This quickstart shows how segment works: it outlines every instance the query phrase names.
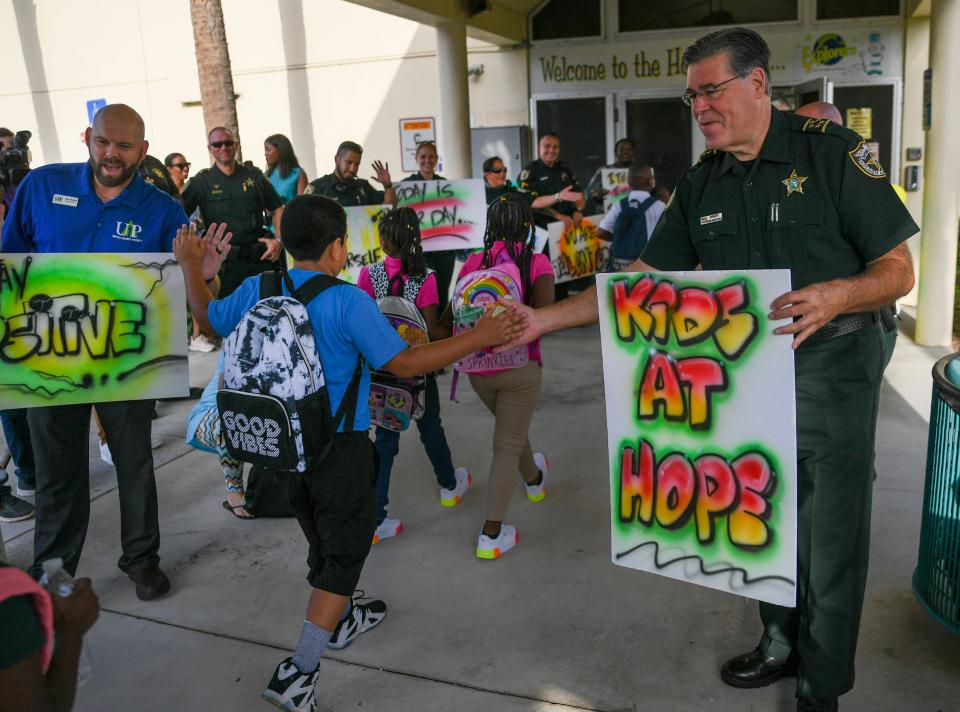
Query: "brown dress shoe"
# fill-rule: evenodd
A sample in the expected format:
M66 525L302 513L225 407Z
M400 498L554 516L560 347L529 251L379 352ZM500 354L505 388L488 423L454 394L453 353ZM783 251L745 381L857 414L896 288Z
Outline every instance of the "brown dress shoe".
M128 574L129 578L135 583L135 591L138 599L146 601L153 600L159 598L165 594L170 590L171 586L169 579L157 565L149 568L137 570Z
M748 653L732 658L724 663L721 668L721 679L729 685L739 688L754 688L766 686L785 676L796 675L796 664L789 660L785 662L771 656L766 655L756 649Z

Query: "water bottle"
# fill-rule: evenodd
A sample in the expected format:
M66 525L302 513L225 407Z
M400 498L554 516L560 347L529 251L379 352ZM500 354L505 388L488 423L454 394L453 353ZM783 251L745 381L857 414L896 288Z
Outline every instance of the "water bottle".
M59 557L42 562L43 573L39 583L52 595L56 595L64 598L70 596L74 590L74 580L63 567L63 560ZM92 662L88 642L84 636L79 659L77 682L78 686L86 683L92 677Z

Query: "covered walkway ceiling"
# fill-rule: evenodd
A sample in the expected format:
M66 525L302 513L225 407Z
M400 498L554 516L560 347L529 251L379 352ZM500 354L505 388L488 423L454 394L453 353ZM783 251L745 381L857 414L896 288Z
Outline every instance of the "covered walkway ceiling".
M467 18L467 33L469 37L499 45L517 45L527 40L528 15L542 4L544 0L487 0L491 9ZM435 26L448 20L463 20L463 6L469 4L460 0L347 0L356 4L431 26Z

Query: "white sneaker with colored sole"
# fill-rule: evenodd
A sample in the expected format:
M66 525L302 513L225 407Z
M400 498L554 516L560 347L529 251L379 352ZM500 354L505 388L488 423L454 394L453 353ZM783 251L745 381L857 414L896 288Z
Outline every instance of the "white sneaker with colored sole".
M510 525L502 524L500 534L493 538L481 532L478 539L476 554L477 557L483 559L493 559L498 558L518 544L519 538L516 529Z
M535 485L525 484L526 492L528 500L532 502L539 502L546 498L546 493L545 485L549 470L549 462L544 454L537 452L533 457L536 465L541 474L541 480L539 484Z
M469 471L465 467L460 467L455 470L456 484L453 489L440 488L440 502L443 507L454 507L459 503L466 492L472 484L472 477Z
M388 517L384 519L382 523L377 528L374 535L373 543L377 544L387 539L398 536L403 530L403 525L402 520Z

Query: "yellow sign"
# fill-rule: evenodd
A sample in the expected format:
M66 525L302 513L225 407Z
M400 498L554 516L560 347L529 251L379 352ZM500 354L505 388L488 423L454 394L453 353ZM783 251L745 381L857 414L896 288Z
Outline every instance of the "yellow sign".
M861 135L863 139L868 140L872 139L872 108L868 107L862 107L858 108L848 108L846 111L846 118L845 122L847 127Z

